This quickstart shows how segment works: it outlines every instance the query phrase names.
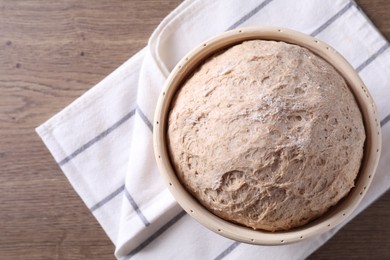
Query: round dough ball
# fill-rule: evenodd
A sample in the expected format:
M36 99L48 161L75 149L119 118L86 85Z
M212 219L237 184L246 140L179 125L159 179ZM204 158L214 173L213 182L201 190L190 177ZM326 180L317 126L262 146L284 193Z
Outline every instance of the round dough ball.
M303 225L320 216L344 197L353 186L360 167L365 139L365 131L360 110L345 81L331 65L305 48L281 42L254 40L241 43L215 55L204 62L181 87L173 100L169 117L168 130L169 153L178 178L190 193L211 212L226 220L256 229L272 231L286 230Z

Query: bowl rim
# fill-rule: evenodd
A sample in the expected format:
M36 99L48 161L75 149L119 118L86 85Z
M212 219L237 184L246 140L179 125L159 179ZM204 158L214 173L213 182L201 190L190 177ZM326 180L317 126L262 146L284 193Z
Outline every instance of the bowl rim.
M264 26L262 27L247 27L236 29L222 33L204 42L193 49L178 62L168 77L158 100L155 112L153 126L153 141L155 156L159 170L167 187L176 200L185 211L196 220L209 229L221 235L234 240L251 244L264 245L275 245L286 244L304 240L323 233L335 227L347 219L354 211L366 193L372 181L379 160L381 148L381 131L379 117L376 106L369 92L358 74L343 56L329 45L311 36L286 28ZM220 50L247 40L256 40L254 39L281 41L300 46L308 49L328 62L344 77L359 106L362 115L366 133L366 138L362 163L358 176L355 182L355 186L343 200L326 213L317 219L297 228L286 231L271 232L251 229L225 220L213 214L198 202L183 186L178 179L172 166L169 157L166 134L168 114L171 102L182 81L190 74L197 65L212 54Z

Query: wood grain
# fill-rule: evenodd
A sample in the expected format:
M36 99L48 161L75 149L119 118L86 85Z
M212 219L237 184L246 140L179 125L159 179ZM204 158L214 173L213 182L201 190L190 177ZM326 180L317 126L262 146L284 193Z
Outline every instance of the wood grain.
M86 1L82 0L50 1L27 0L23 1L3 0L0 5L0 173L0 259L113 259L114 246L95 219L72 188L33 129L52 116L97 83L131 56L144 47L151 33L162 19L181 2L179 1L112 1L102 0Z
M162 19L182 1L176 0L169 1L161 0L96 0L92 1L80 0L0 0L0 259L113 259L114 246L68 182L33 129L59 111L102 79L145 45L150 34ZM311 259L346 258L390 258L390 193L388 192L338 233L333 239L310 257ZM390 0L359 0L359 4L386 37L390 40Z

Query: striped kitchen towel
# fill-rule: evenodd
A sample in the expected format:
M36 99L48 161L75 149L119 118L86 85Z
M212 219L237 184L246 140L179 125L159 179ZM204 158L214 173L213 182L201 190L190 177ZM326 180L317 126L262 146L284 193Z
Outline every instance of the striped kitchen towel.
M152 141L153 126L151 122L159 93L169 72L188 51L203 41L221 32L239 27L265 25L288 27L311 35L330 44L342 54L357 70L369 89L380 110L383 135L383 149L378 169L370 189L356 212L344 224L365 208L390 187L390 176L386 164L390 159L390 88L390 44L385 40L352 0L254 0L250 1L230 0L194 0L184 2L162 21L149 40L148 45L93 88L59 113L37 128L38 133L79 195L102 226L116 247L115 256L120 259L227 259L303 259L331 238L341 226L322 235L296 244L270 247L244 244L229 240L206 229L186 214L176 203L163 184L154 160Z

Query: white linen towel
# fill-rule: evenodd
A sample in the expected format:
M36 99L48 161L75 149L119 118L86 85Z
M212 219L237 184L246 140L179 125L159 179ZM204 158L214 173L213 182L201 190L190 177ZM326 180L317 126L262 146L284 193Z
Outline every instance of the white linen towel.
M332 45L355 67L366 84L379 108L383 137L383 149L378 169L370 189L356 212L344 224L365 208L390 187L390 177L386 165L390 158L390 73L390 44L385 40L352 0L254 0L250 1L228 0L194 0L184 2L163 20L151 37L146 48L131 58L106 78L59 113L37 128L37 131L74 188L102 226L116 247L115 256L120 259L228 259L304 259L334 235L341 226L322 235L299 243L274 247L248 245L229 240L206 229L186 214L176 203L163 184L154 160L152 141L152 120L157 98L169 72L183 55L203 41L221 32L239 27L268 25L291 28L311 35Z

